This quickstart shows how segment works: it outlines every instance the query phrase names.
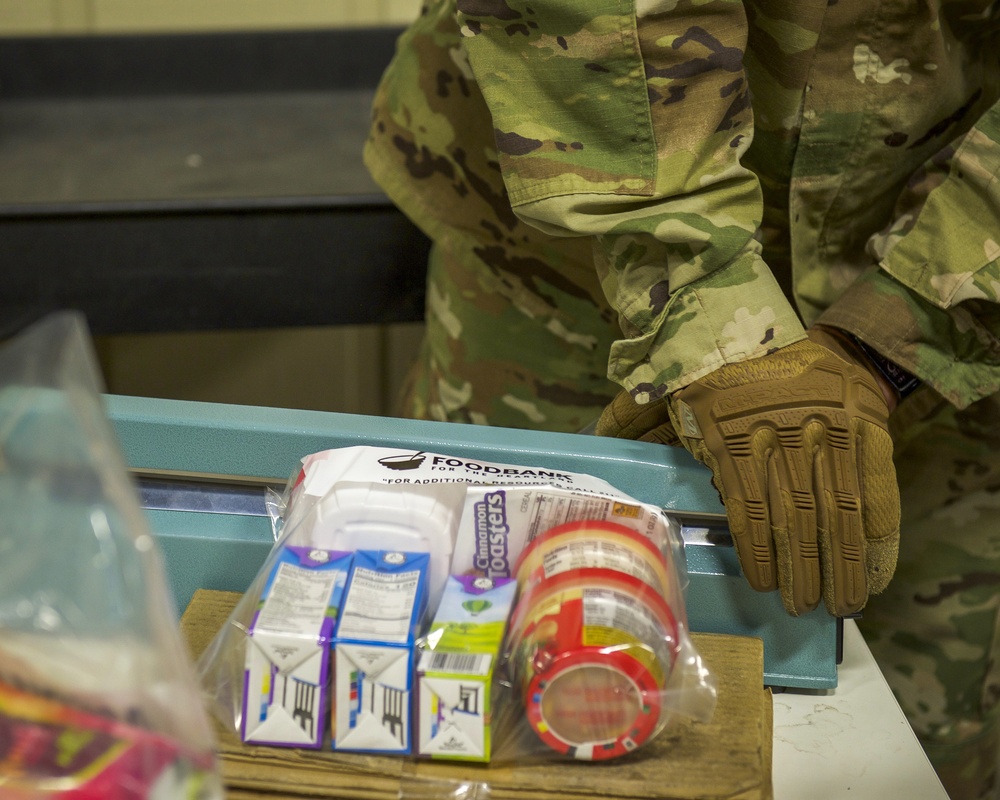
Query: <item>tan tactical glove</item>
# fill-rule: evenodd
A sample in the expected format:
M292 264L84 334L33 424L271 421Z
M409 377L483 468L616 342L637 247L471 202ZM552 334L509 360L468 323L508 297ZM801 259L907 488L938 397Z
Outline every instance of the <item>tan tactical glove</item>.
M763 591L779 588L785 608L794 615L816 608L821 597L831 614L846 615L862 609L869 595L883 591L894 572L898 548L900 506L888 428L888 408L878 383L868 370L865 357L848 339L814 328L808 339L756 359L722 367L663 400L640 407L624 392L606 409L597 426L597 434L669 443L676 439L709 468L726 509L729 525L744 574L753 588Z

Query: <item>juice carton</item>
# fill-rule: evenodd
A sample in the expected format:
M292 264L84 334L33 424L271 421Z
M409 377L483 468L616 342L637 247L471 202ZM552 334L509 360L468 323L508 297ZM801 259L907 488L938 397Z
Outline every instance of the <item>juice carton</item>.
M412 751L411 716L415 644L426 605L430 562L429 554L390 550L376 551L356 551L334 643L335 674L332 736L334 750L406 754Z
M517 582L511 578L491 578L470 575L450 577L427 638L428 649L422 652L418 667L418 751L420 755L443 759L489 761L491 749L492 683L494 671L501 652L507 622L517 589Z
M326 724L325 713L329 706L330 647L352 558L351 553L288 545L282 549L263 588L260 605L249 627L245 663L242 727L243 741L261 744L321 748Z

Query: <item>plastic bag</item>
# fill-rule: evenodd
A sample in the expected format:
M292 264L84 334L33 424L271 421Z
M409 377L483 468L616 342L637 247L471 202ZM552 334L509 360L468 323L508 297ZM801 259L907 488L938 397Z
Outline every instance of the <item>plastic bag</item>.
M192 667L188 661L158 553L101 405L100 384L83 317L65 312L46 318L0 349L0 619L0 794L6 798L42 798L52 796L107 800L222 797L212 733Z
M707 721L715 710L715 684L690 639L684 605L685 572L679 526L660 509L637 501L594 476L470 460L439 453L406 453L378 447L350 447L308 455L274 507L276 543L255 580L199 662L203 682L222 720L250 743L502 764L569 759L601 761L633 752L661 732L677 715Z

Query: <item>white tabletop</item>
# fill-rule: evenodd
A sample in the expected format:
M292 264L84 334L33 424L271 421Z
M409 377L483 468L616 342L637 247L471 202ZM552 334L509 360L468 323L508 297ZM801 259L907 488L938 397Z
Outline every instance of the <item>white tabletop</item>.
M947 795L877 666L855 622L847 619L844 624L844 657L839 669L837 689L824 692L788 691L774 695L774 732L773 775L775 800L886 800L891 797L912 800L949 800Z

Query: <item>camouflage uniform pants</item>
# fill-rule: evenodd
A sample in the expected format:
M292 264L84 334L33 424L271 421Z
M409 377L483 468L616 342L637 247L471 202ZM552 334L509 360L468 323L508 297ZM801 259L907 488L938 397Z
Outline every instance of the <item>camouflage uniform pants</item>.
M898 568L886 592L871 599L860 624L869 646L952 798L1000 797L995 781L1000 739L997 702L1000 691L1000 398L989 398L959 412L947 404L931 408L932 397L914 394L893 417L896 463L902 498L901 546Z
M420 358L408 377L399 409L402 416L511 427L576 432L595 420L619 388L605 376L612 329L597 311L595 280L581 281L585 295L558 297L555 289L531 298L515 278L507 281L470 252L451 242L434 244L429 267L427 325ZM562 309L553 304L559 299L566 302Z
M619 334L615 316L601 293L587 240L550 238L519 221L511 211L496 162L488 112L473 82L444 82L434 60L444 58L452 41L424 48L419 40L401 47L394 78L383 85L374 105L372 135L365 158L381 186L435 241L429 268L425 341L401 399L400 414L417 418L561 431L576 431L593 421L618 389L606 377L609 346ZM871 600L862 621L863 631L891 687L954 799L991 797L998 751L997 703L1000 635L1000 401L994 398L959 412L927 395L915 394L894 415L897 464L903 499L903 527L899 568L887 592ZM407 115L422 114L418 124L397 125L404 93ZM468 121L460 135L438 128L448 120ZM454 35L443 27L437 34L445 38ZM426 107L413 106L420 95Z

